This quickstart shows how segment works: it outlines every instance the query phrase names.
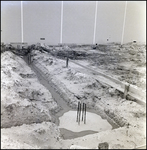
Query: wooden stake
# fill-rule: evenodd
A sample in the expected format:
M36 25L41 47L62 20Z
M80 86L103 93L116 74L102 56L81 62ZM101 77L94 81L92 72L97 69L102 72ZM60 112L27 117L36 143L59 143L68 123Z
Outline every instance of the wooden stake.
M124 98L125 100L128 93L129 89L129 85L126 85L125 83L124 95Z
M68 63L69 59L67 56L66 63L66 67L68 67Z

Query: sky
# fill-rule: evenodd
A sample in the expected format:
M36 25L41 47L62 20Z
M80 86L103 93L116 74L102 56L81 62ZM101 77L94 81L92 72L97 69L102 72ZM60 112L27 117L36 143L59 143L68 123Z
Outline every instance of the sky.
M21 17L21 1L1 1L1 41L5 43L16 42L22 42L22 33L21 22L23 19L23 42L32 43L42 42L49 44L56 44L60 43L61 23L61 1L22 1L23 5L23 17ZM96 1L63 1L63 6L62 43L93 44L95 15ZM125 7L126 1L97 1L97 18L96 22L95 43L121 42L122 38L122 34L123 28ZM146 42L146 1L127 1L127 5L124 31L123 42L124 43L135 41L140 42ZM45 40L40 40L40 38L45 38Z

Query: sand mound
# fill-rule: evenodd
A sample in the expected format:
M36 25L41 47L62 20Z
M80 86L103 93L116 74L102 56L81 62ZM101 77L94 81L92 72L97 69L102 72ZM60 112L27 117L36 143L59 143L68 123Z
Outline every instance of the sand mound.
M2 91L1 100L1 127L8 127L20 125L24 124L37 123L44 121L51 121L51 118L50 111L58 109L57 103L54 101L50 93L44 86L39 83L34 72L30 69L24 61L24 60L10 52L3 52L1 58L2 56L1 83L1 93Z
M66 75L65 79L75 81L79 83L84 83L89 81L90 79L90 77L89 77L85 74L74 70L68 69L67 76Z

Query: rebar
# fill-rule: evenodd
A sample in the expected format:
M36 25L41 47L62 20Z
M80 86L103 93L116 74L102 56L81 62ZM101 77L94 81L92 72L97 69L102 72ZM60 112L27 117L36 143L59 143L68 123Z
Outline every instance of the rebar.
M84 124L86 124L86 103L85 105L85 111L84 120Z
M83 120L85 125L86 123L86 104L85 103L81 104L81 102L78 102L77 112L77 116L76 123L77 121L79 125L80 124L80 120L81 112L82 110L82 122Z
M79 113L78 115L79 111L79 103L81 102L78 102L77 113L77 118L76 122L78 122L78 117Z
M84 109L84 104L83 102L82 113L82 121L83 121Z
M79 103L79 119L78 117L79 121L78 123L80 124L80 120L81 110L81 103Z

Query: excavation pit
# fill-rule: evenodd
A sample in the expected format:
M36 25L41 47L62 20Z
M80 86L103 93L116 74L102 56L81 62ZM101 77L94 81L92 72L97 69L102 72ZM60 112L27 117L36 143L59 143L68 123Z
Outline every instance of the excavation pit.
M49 78L49 76L45 78L45 76L44 72L39 69L35 64L29 66L35 71L38 78L41 84L45 86L51 93L53 98L58 104L61 108L62 109L58 112L57 113L53 112L52 117L53 117L53 121L52 122L59 126L60 132L62 134L60 134L63 139L73 139L79 137L85 136L85 135L97 133L103 131L119 128L119 125L117 124L113 121L113 117L111 118L102 110L100 108L94 109L87 108L86 118L86 125L88 127L82 130L73 130L69 128L66 128L66 126L70 126L69 124L75 123L78 127L82 125L83 124L84 126L84 122L80 122L80 124L79 126L77 121L76 123L77 112L75 107L69 106L67 102L69 100L64 100L68 98L67 97L66 98L64 93L64 98L63 97L63 93L60 93L58 87L56 87L55 83L52 82ZM68 116L66 119L65 123L66 125L61 126L62 119L60 119L65 116L66 118L66 115ZM98 129L94 129L92 128L94 127L88 123L87 125L87 121L92 123L93 122L93 125L97 126L100 128ZM107 122L107 124L108 128L103 125L103 122ZM98 124L101 124L101 126L98 126ZM94 121L96 121L97 119L98 123ZM65 120L65 118L64 118L63 120ZM39 67L42 68L44 67ZM93 118L93 121L91 121L92 120ZM71 116L70 114L71 112ZM92 114L92 118L91 116Z
M82 116L79 124L76 120L77 112L75 111L69 111L65 113L58 119L60 120L59 127L61 134L63 138L64 139L68 139L75 138L83 136L90 134L97 133L102 131L111 130L113 128L108 122L106 119L102 119L101 116L98 115L94 113L88 112L86 112L86 121L85 125L83 120L82 122Z

